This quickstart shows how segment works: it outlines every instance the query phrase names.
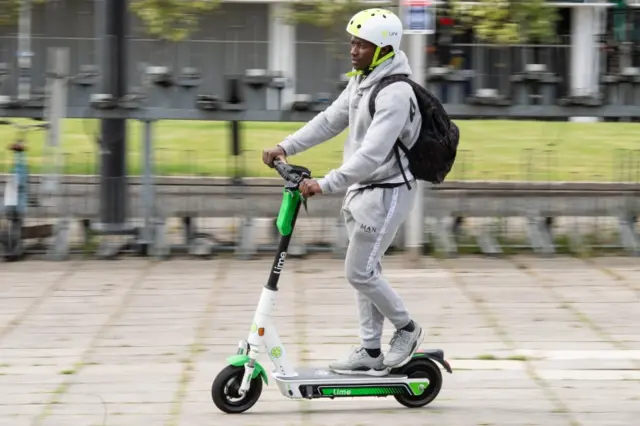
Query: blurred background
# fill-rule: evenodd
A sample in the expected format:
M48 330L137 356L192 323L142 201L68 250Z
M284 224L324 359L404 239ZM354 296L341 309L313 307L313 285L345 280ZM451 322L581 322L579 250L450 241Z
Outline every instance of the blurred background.
M346 85L345 75L350 69L346 23L356 11L373 6L395 10L412 33L404 36L403 48L413 62L414 77L437 95L461 130L460 150L453 171L442 185L425 187L420 201L422 222L398 234L392 250L405 250L407 234L417 235L422 255L449 256L466 253L505 254L523 251L549 256L565 253L640 253L637 221L640 187L640 0L425 1L397 2L318 1L314 2L171 0L2 0L0 39L0 179L3 194L0 248L4 261L43 257L60 260L76 255L110 258L129 253L167 258L171 256L209 257L225 251L244 259L273 251L277 242L274 221L281 200L282 181L260 161L261 151L280 142L332 102ZM340 195L313 199L299 220L290 255L324 252L343 257L346 241L339 213ZM345 133L290 160L321 176L341 164ZM33 124L49 124L44 128L21 128Z

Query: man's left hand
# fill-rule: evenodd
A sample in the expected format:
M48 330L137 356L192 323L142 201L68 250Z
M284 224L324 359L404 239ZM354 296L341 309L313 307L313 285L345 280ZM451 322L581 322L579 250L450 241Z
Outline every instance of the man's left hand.
M304 198L309 198L316 194L322 194L322 191L319 184L318 184L317 180L313 179L306 179L302 181L299 187L301 193Z

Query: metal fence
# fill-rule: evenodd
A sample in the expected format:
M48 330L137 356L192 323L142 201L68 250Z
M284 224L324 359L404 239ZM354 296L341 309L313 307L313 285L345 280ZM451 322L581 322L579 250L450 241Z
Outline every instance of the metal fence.
M233 169L237 162L258 162L259 156L257 151L246 151L237 157L229 156L207 159L205 153L187 149L171 152L160 150L154 153L153 186L144 187L145 176L129 176L126 212L132 230L130 235L95 235L90 226L99 219L101 203L114 208L119 207L100 195L100 180L95 166L99 151L97 147L86 152L67 153L65 164L73 166L73 174L64 173L61 192L58 199L41 196L42 175L30 175L30 197L26 225L39 231L26 241L27 254L41 256L49 252L55 241L51 230L66 217L69 228L67 242L71 254L111 257L121 253L149 254L153 251L147 243L160 247L154 254L161 257L168 255L210 256L223 252L232 252L243 258L274 250L277 239L275 221L281 196L280 180L270 178L242 178L234 183L227 177L206 177L207 162L216 162L216 170ZM489 169L478 174L472 151L461 150L455 168L446 184L428 189L425 195L425 250L450 255L467 252L502 253L519 250L548 254L564 251L582 252L588 249L609 249L637 253L637 216L640 209L640 149L611 151L611 159L589 175L589 182L557 183L555 177L562 168L562 162L555 150L521 150L520 159L511 174L492 173ZM301 213L290 255L323 252L343 256L346 243L339 214L341 195L310 199L308 212ZM11 164L11 159L4 152L1 158L3 187ZM394 249L402 249L404 235L402 231L395 240ZM177 158L182 158L180 175L173 172ZM340 165L327 163L327 169ZM77 168L84 160L86 168Z
M473 43L459 43L451 45L451 50L455 53L453 63L461 69L474 71L466 95L471 95L481 89L495 89L500 93L507 94L512 92L511 76L523 71L528 64L540 64L545 65L548 71L560 77L558 89L559 96L566 96L570 90L570 67L571 41L569 36L560 36L560 40L557 44L549 45L531 45L525 44L501 46L479 42ZM439 64L436 61L435 65L448 65L452 64Z
M133 37L129 40L128 71L127 79L132 88L144 87L143 76L147 66L169 66L177 71L191 67L202 73L202 80L197 91L223 96L226 91L226 78L235 75L242 75L246 69L268 69L269 40L258 35L240 38L232 30L222 40L194 39L178 43L163 43L149 38ZM480 43L452 45L452 50L460 52L455 67L473 72L464 93L469 96L481 89L495 89L504 94L513 92L509 77L524 70L528 63L544 64L550 72L560 77L557 90L560 96L568 95L570 86L569 71L570 43L544 46L515 45L504 47ZM341 76L350 69L347 43L302 38L296 41L296 65L295 92L303 94L335 93ZM46 51L52 47L68 47L72 61L70 65L71 76L78 76L90 70L101 69L96 39L89 37L32 36L31 41L34 54L31 83L37 92L44 89ZM0 83L0 94L8 94L17 84L18 71L15 56L19 39L14 36L0 36L0 63L7 65L9 73ZM72 86L69 98L72 105L87 102L83 87ZM431 56L427 60L427 67L451 65L441 63ZM535 58L529 53L534 48L541 52ZM313 34L320 39L321 33Z

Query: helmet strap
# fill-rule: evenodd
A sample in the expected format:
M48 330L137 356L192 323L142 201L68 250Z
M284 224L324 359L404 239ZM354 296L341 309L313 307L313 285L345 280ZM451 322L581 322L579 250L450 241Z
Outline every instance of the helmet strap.
M381 49L378 45L375 50L371 65L369 66L369 70L373 70L373 69L381 64L388 59L394 56L395 52L393 51L392 51L385 55L381 58L378 58L380 54Z
M373 57L372 62L366 72L361 70L354 70L346 73L347 77L351 77L353 76L367 74L373 70L373 69L381 64L390 58L394 56L395 52L392 51L380 58L378 58L382 49L378 46L377 46Z

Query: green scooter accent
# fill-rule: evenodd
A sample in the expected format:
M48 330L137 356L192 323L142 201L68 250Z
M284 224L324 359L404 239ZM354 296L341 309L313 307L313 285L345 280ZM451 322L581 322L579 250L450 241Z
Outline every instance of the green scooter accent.
M236 354L227 358L227 361L230 365L238 367L243 366L249 362L249 355L240 355ZM263 378L264 383L268 385L268 377L266 372L259 362L255 362L254 370L252 375L252 379L254 379L259 375Z
M296 215L297 206L303 199L299 190L284 189L283 194L283 199L276 223L279 233L283 236L289 236L293 231L293 220Z

